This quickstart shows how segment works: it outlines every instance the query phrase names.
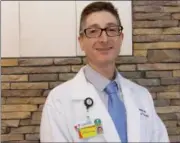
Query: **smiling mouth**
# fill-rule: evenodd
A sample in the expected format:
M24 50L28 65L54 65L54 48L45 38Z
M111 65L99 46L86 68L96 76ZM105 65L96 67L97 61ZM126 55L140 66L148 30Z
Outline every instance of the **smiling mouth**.
M112 49L112 47L107 47L109 48L96 48L97 51L107 51Z

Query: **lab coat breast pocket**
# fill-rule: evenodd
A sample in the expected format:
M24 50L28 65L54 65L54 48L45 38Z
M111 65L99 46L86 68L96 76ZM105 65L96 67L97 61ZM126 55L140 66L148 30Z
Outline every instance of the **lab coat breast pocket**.
M105 139L103 135L97 135L97 136L90 138L84 140L83 142L105 142Z

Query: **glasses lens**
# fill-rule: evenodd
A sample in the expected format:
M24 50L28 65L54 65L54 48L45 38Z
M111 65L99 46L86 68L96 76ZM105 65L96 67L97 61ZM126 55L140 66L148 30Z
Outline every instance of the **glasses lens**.
M100 33L101 33L101 29L97 28L87 28L85 31L86 36L89 37L93 38L98 37L99 37Z
M121 28L117 26L111 26L113 27L108 27L106 30L108 36L116 36L120 35L121 31Z

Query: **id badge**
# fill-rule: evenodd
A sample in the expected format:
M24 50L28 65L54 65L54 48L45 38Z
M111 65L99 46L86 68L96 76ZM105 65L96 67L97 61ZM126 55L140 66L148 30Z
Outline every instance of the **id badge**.
M80 139L84 139L94 137L98 135L103 134L103 129L102 124L100 119L96 119L94 120L86 119L88 120L75 125L75 128L77 132Z

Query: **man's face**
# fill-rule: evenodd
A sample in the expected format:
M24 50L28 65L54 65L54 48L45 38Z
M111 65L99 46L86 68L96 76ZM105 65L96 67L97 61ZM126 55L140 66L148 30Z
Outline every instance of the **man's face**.
M104 31L103 31L100 37L93 38L89 38L84 35L79 36L79 40L81 48L85 53L89 62L90 62L97 65L102 65L112 63L114 63L116 58L118 55L120 51L120 48L122 44L123 37L123 33L120 34L120 35L112 37L107 36L106 32ZM83 26L85 28L83 29L90 28L101 28L116 27L118 24L116 17L110 13L105 11L100 11L102 12L95 12L89 15L88 16ZM91 33L92 35L94 31L92 29Z

